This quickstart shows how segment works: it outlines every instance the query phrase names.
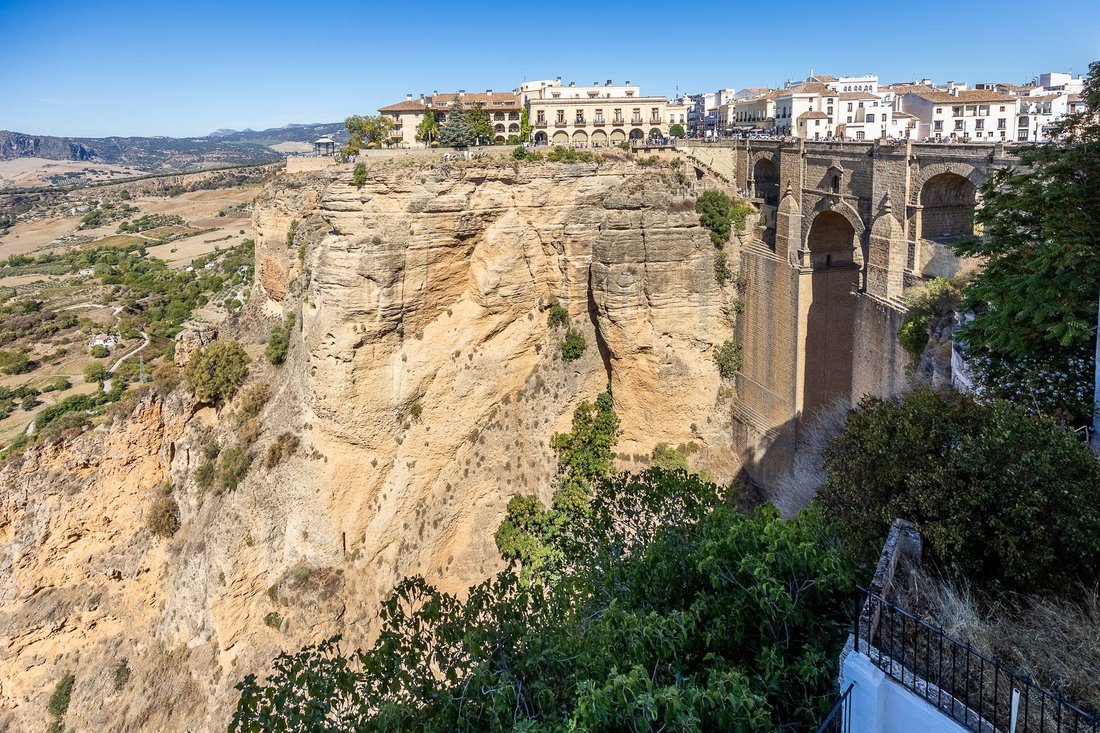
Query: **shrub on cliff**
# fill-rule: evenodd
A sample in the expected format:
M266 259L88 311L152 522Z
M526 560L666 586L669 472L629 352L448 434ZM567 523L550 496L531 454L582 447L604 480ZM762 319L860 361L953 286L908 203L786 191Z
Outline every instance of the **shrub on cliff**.
M276 366L280 366L285 362L289 348L289 338L295 322L295 317L293 313L287 314L283 322L272 326L269 332L268 341L265 351L265 355L269 362Z
M751 206L743 202L733 200L725 192L710 190L703 193L696 201L696 211L700 216L700 223L709 230L712 241L719 248L723 247L729 239L734 227L743 231L747 215L753 211Z
M569 317L568 310L559 304L554 303L549 309L548 314L548 324L550 328L562 326L568 326L569 322Z
M249 357L237 341L215 341L194 354L186 368L186 374L199 400L220 405L230 398L237 390L246 375Z
M584 337L579 333L569 328L566 333L562 346L562 357L564 361L573 361L579 358L583 353L586 347L586 343Z
M177 502L170 494L166 493L157 497L150 509L147 519L146 525L150 532L156 536L164 538L169 538L177 532L180 526L179 509Z
M356 188L361 188L366 183L367 177L367 169L364 163L360 162L355 165L353 172L353 182Z
M66 714L70 704L73 687L75 683L75 676L71 673L66 672L56 684L47 702L47 711L50 716L56 719L60 719Z
M1047 419L1030 418L1022 409L1002 400L982 405L968 396L921 387L893 400L866 399L850 414L847 427L829 446L825 455L826 479L817 500L855 551L867 560L875 558L890 524L897 517L912 520L923 533L928 551L942 566L975 583L999 590L1026 591L1063 588L1077 580L1095 579L1095 569L1100 563L1100 512L1096 500L1096 487L1100 485L1100 464L1072 432Z
M735 339L731 338L726 341L714 351L714 358L721 376L727 379L733 378L737 372L741 369L743 362L742 345Z

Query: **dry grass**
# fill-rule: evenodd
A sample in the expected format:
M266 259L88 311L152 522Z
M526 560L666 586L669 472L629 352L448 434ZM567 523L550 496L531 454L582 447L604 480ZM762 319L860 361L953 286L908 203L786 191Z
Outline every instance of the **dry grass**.
M837 400L817 412L801 429L791 469L777 481L775 487L770 490L766 499L772 502L785 518L792 518L812 502L825 479L824 464L824 452L828 445L847 425L849 406L846 400Z
M1082 588L1069 598L1024 596L1011 597L998 603L981 604L967 586L922 573L917 578L915 604L951 637L968 642L985 655L998 659L1014 670L1028 676L1042 686L1057 692L1076 705L1090 711L1100 711L1100 587Z

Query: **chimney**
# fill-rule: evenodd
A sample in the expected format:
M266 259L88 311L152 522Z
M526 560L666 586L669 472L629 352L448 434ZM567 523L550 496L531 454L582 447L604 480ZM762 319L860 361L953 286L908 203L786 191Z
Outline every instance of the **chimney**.
M627 80L625 81L625 85L629 86L631 81Z
M561 83L561 77L559 76L557 77L556 78L556 82L559 86Z
M464 89L460 89L458 92L458 96L460 97L464 97L465 93L465 91Z
M437 96L439 94L438 90L433 90L433 96Z
M573 87L575 86L575 82L571 81L569 84L569 87Z
M406 101L412 101L413 97L414 96L410 93L407 93L406 96Z
M592 85L593 86L598 86L598 81L594 81Z
M607 79L605 85L606 86L610 86L612 85L612 81L611 79Z
M491 95L492 93L492 89L486 89L486 93L487 95Z

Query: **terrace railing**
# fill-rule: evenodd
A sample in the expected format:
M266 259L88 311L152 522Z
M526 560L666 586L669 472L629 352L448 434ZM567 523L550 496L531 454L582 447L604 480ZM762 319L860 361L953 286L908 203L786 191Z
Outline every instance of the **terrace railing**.
M1047 690L974 649L970 644L951 638L940 628L929 624L871 591L861 588L865 601L855 629L855 650L865 655L892 680L923 699L970 731L984 733L1100 733L1100 718L1077 707L1055 692Z

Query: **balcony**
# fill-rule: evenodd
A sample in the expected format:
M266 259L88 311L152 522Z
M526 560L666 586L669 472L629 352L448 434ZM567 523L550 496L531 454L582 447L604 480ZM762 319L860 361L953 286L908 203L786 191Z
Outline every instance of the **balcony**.
M651 119L649 124L658 125L662 124L662 121L660 117L655 117Z
M607 124L605 120L601 119L597 119L592 122L593 126L598 127L602 127L606 125Z
M613 125L618 126L622 126L626 123L625 122L623 118L614 118L612 122Z
M631 124L643 124L643 120L640 116L638 117L632 117L631 120Z
M569 123L568 123L564 120L559 120L554 123L555 128L563 128L567 127Z
M536 120L534 123L534 127L537 128L546 128L548 123L544 120Z
M582 118L575 118L574 123L575 126L584 126L585 124L585 120L582 116Z

